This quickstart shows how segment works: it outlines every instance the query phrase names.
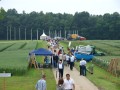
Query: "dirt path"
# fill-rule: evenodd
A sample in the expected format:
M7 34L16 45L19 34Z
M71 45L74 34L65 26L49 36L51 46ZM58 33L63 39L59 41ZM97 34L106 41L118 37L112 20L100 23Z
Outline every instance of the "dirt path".
M65 78L66 73L69 73L71 77L71 79L72 77L75 83L75 90L98 90L98 88L85 77L84 76L80 76L79 72L75 69L77 68L73 68L73 71L70 71L69 67L67 67L65 66L64 70L64 74L63 78ZM58 72L57 75L57 79L56 76L56 69L53 69L54 75L56 79L56 82L58 82Z

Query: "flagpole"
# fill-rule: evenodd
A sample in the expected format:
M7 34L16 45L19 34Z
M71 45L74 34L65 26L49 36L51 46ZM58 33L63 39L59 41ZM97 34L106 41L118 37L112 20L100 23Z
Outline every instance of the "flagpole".
M32 39L32 27L31 29L31 41Z

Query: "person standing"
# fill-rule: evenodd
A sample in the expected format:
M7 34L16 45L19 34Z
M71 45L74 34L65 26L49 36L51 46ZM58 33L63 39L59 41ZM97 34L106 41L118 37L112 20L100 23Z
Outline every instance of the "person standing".
M63 76L64 64L63 65L62 60L60 60L58 66L59 74L59 78L62 78Z
M70 79L70 74L66 74L66 79L64 79L64 84L63 82L64 88L66 90L75 90L75 86L74 81L71 77Z
M70 58L70 70L73 70L74 63L75 59L74 55L72 54Z
M44 75L41 76L43 77L39 80L38 81L36 84L36 90L47 90L46 87L46 76Z
M80 62L80 75L86 76L86 62L82 57L82 60Z

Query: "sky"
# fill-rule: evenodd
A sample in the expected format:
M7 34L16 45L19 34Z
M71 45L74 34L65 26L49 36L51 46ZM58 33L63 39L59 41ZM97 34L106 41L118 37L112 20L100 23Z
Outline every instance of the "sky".
M14 8L16 9L18 13L22 13L24 11L27 13L29 13L33 11L39 12L43 11L44 13L48 12L59 13L64 13L73 14L74 16L75 12L81 12L86 11L93 15L102 15L106 13L110 13L111 14L115 12L116 12L120 13L120 0L1 0L0 3L0 7L2 7L7 11L8 9L12 9Z

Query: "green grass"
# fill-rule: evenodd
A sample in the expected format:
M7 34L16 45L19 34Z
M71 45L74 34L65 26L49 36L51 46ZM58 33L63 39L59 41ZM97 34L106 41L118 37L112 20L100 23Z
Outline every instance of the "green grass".
M35 87L36 82L40 79L42 74L41 75L42 71L41 73L42 70L38 69L30 69L25 75L21 76L13 76L9 78L6 78L6 90L36 90ZM52 72L51 69L46 69L44 70L43 70L46 74L47 89L48 90L56 90L54 77ZM3 85L3 80L5 79L1 78L0 81L0 90L4 90L2 89Z

